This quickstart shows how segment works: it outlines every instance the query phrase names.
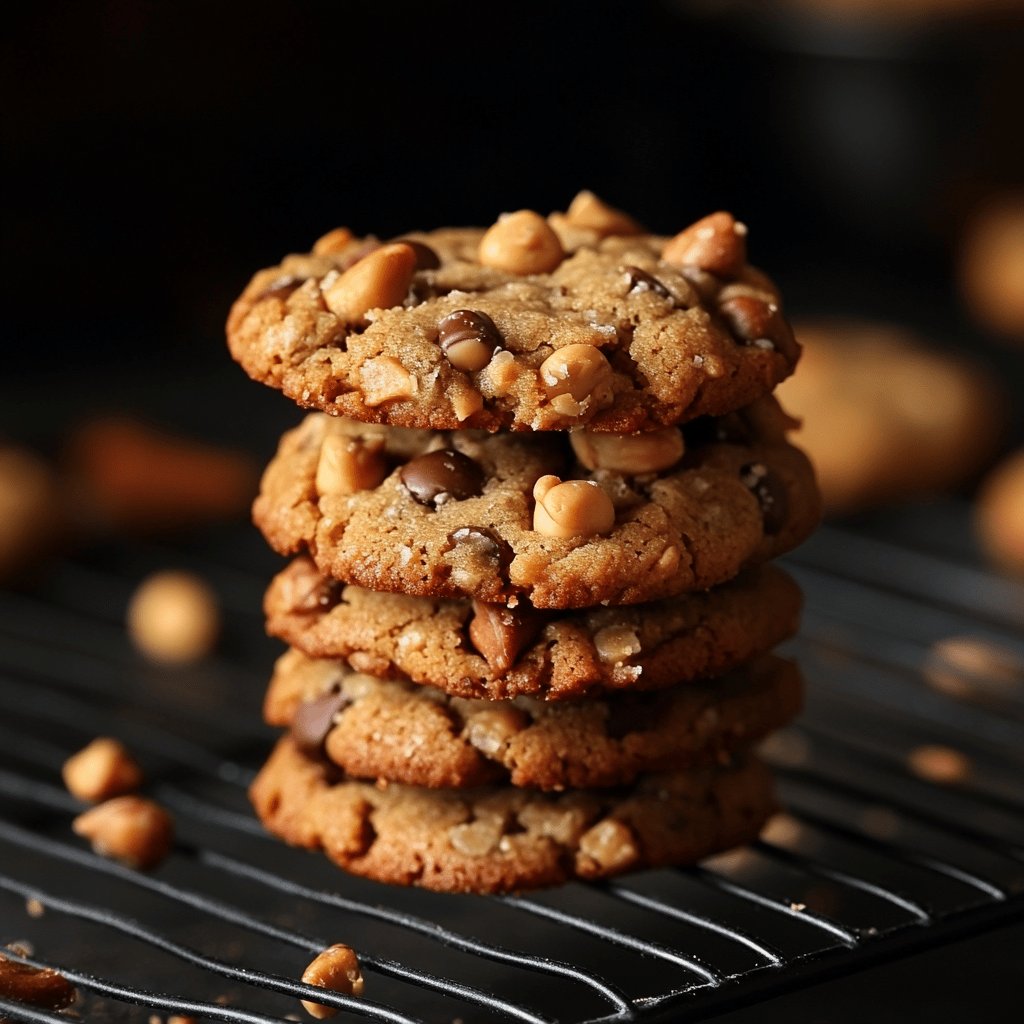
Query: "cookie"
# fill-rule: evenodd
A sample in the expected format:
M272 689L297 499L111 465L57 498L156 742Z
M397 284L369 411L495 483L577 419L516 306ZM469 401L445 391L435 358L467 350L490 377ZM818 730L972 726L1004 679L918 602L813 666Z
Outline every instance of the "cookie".
M633 782L640 774L727 762L732 754L794 719L801 706L802 682L794 664L772 656L761 658L723 678L678 686L655 693L613 695L605 699L547 702L522 697L512 701L467 700L403 680L384 680L351 671L342 661L309 658L292 649L279 659L263 707L268 724L289 727L296 746L310 755L324 754L351 778L387 780L424 787L472 787L495 782L545 790L615 787Z
M800 589L784 571L771 565L752 568L736 579L711 590L641 606L586 609L567 614L540 613L522 602L514 609L477 602L409 597L338 584L321 575L307 556L296 559L272 581L264 600L268 632L315 658L347 659L355 669L380 677L403 676L460 697L502 699L528 695L556 701L611 690L653 690L691 679L719 675L776 645L796 632L801 604Z
M753 840L775 808L771 776L766 767L752 757L725 769L707 768L645 777L631 788L606 792L579 790L557 795L501 786L464 790L431 790L394 783L383 786L347 780L328 762L303 755L288 737L281 740L249 791L258 816L271 832L293 845L323 850L331 860L351 873L380 881L454 892L504 892L556 884L576 878L595 879L641 868L691 864L718 851Z
M303 406L368 422L429 429L562 430L586 424L593 430L620 432L655 429L700 416L733 411L768 393L793 370L800 350L782 314L776 286L746 262L746 228L726 213L712 214L670 239L644 233L628 218L591 198L548 220L528 210L506 215L490 228L420 231L387 244L338 229L319 241L311 254L287 256L281 264L258 273L232 308L226 327L230 351L251 377L279 389Z
M793 438L813 462L827 511L837 514L954 488L978 470L994 450L1004 420L1002 392L990 377L966 359L929 349L910 333L896 327L871 323L835 322L799 327L805 350L800 372L780 387L777 395L784 408L803 422Z
M462 597L512 605L526 597L538 608L571 608L652 601L710 587L733 577L747 564L764 561L796 546L818 523L819 507L813 472L805 456L785 441L786 417L769 397L739 413L650 434L618 436L588 432L533 434L407 431L314 414L285 435L263 478L253 517L271 545L282 554L309 553L323 573L336 580L413 596Z
M993 562L1008 572L1024 576L1024 447L1008 456L992 470L983 482L975 506L975 524L984 549Z

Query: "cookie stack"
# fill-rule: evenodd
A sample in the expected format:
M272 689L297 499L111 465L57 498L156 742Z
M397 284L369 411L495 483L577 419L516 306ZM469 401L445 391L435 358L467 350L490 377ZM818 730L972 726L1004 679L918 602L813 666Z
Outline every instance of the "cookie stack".
M770 778L749 747L797 714L802 688L794 665L767 652L796 629L801 596L792 580L766 561L800 542L818 522L819 502L810 465L785 439L792 425L770 393L792 370L799 353L772 282L745 262L745 228L726 213L712 214L672 238L655 237L587 192L563 214L512 213L486 229L444 229L383 242L338 229L255 277L231 311L227 330L232 353L250 374L316 411L286 435L265 474L253 516L272 548L295 559L273 580L265 599L268 630L291 645L276 666L265 704L266 720L287 730L251 790L264 825L288 842L325 851L338 865L368 878L453 891L508 891L651 866L687 863L754 837L774 807Z

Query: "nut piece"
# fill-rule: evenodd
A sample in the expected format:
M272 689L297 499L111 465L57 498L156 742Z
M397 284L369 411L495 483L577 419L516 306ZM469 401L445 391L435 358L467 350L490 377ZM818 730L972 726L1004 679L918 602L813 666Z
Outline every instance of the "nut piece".
M510 274L523 275L547 273L559 266L565 255L558 237L543 217L531 210L521 210L516 212L502 215L499 219L484 235L479 245L478 258L481 264Z
M393 243L401 243L409 246L413 251L416 257L416 270L430 270L439 268L441 264L440 258L435 250L425 243L417 240L402 237L393 239Z
M594 862L589 865L591 872L602 873L614 870L622 870L638 858L639 852L631 830L623 823L613 819L604 819L592 827L580 837L579 844L580 858Z
M323 440L315 478L317 492L321 495L347 495L377 487L389 472L384 454L384 437L376 437L363 439L340 435L328 435Z
M312 252L316 255L328 255L340 252L350 246L356 240L353 234L347 227L337 227L320 237L313 245Z
M471 458L453 449L441 449L415 457L403 466L400 472L400 480L417 503L437 508L450 500L461 500L480 495L483 489L484 475L482 468Z
M493 758L499 754L512 738L529 725L529 716L523 711L506 703L492 702L494 706L470 715L466 725L465 735L468 742L485 756Z
M604 663L618 666L623 664L642 650L638 636L633 628L625 625L617 625L603 628L594 635L594 644L600 660Z
M728 212L716 212L698 221L682 231L666 243L661 257L668 263L676 267L694 266L719 276L734 277L741 271L746 261L746 226L736 221Z
M491 604L473 599L473 616L468 629L469 637L474 646L484 657L493 670L502 674L513 665L522 651L531 644L544 626L545 617L521 601L514 610L500 604Z
M172 844L174 828L172 818L162 807L150 800L136 796L123 796L105 802L79 815L72 824L74 832L90 841L95 853L121 861L131 867L145 869L155 866L169 853Z
M323 292L323 298L328 308L345 324L366 324L365 314L372 309L385 309L400 305L408 293L416 267L417 257L411 246L402 242L379 247L369 253L334 280Z
M777 350L790 361L795 361L800 353L793 331L781 313L777 303L749 295L737 295L724 300L719 308L735 336L745 344Z
M349 946L342 944L335 944L322 951L306 968L301 979L305 983L348 995L361 996L364 989L364 981L356 953ZM309 1014L318 1019L325 1019L337 1015L338 1009L302 999L302 1006Z
M583 190L577 194L566 211L566 219L572 226L591 230L603 237L611 235L634 235L642 233L643 229L634 219L622 211L605 203L591 191Z
M583 410L583 404L591 399L599 406L607 404L611 397L612 369L603 353L594 346L583 344L571 344L557 350L540 365L539 373L553 407L562 415L579 415Z
M99 737L65 762L62 772L64 782L68 790L78 799L90 802L106 800L138 789L142 782L142 773L140 767L124 746L116 739Z
M199 577L181 572L168 571L155 574L143 582L133 595L127 613L127 625L135 645L145 654L154 659L171 663L188 662L205 656L213 649L220 629L220 614L217 601L211 589Z
M359 371L364 404L369 407L375 407L387 401L412 398L418 391L418 382L416 376L397 359L391 356L380 356L365 362Z
M676 464L682 457L685 451L683 436L679 428L672 427L646 433L628 434L601 433L584 430L575 430L570 433L570 442L577 457L584 466L591 470L603 469L630 475L637 475L662 471Z
M458 852L471 857L485 856L492 852L500 843L504 830L501 820L497 818L486 818L453 826L448 833L450 843Z
M39 968L13 960L0 952L0 997L9 998L34 1006L57 1010L68 1007L75 1001L77 994L75 987L58 972L50 968Z
M599 535L610 532L615 524L615 510L611 500L596 482L579 480L563 482L556 475L546 475L536 481L532 492L536 503L533 520L533 529L546 536L562 538Z
M480 371L489 363L494 352L503 342L502 336L489 316L483 312L465 309L459 309L445 316L438 324L438 343L449 362L455 369L468 372Z

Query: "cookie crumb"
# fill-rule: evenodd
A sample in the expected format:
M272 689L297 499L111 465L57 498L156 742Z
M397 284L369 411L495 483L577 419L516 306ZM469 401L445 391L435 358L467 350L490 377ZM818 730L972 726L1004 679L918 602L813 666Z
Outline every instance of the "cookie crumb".
M125 747L118 740L107 737L98 737L66 761L61 772L66 788L78 799L88 802L97 802L128 793L138 789L143 779L140 767Z
M913 774L926 781L942 784L963 783L970 776L972 767L970 759L964 753L948 746L936 745L923 745L913 749L907 757L907 766Z
M142 869L152 868L165 858L171 848L173 840L173 821L168 812L151 800L136 796L122 796L105 802L78 816L71 825L75 833L89 840L95 853L121 861L131 867Z
M214 647L220 630L220 611L216 597L208 585L197 576L185 572L168 571L155 574L146 579L134 593L128 608L127 621L130 634L135 644L143 653L157 661L172 663L182 663L197 660L209 654Z

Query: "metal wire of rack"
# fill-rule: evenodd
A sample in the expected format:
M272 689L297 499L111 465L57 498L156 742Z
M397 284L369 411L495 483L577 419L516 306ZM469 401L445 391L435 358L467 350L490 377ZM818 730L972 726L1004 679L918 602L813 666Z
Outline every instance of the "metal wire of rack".
M1024 684L953 697L928 685L922 673L931 646L949 636L968 635L1001 646L1024 663L1024 587L984 571L948 538L965 536L964 509L948 505L928 512L912 531L825 529L788 561L807 594L805 627L790 647L810 680L806 715L768 745L787 810L760 841L689 870L645 872L610 882L500 898L443 895L388 887L348 877L315 856L287 848L265 835L248 808L244 791L271 742L258 711L275 646L262 635L259 598L274 564L250 531L221 532L184 547L110 548L68 561L34 591L0 593L0 943L17 943L16 959L57 968L83 993L78 1010L87 1020L147 1021L154 1012L218 1021L259 1022L298 1018L298 999L309 998L369 1020L400 1022L694 1020L895 952L933 946L969 928L987 928L1024 911ZM175 813L179 835L172 857L151 875L94 855L68 828L80 806L59 784L63 759L97 734L119 736L142 757L153 795ZM227 611L225 655L188 671L155 668L133 653L120 622L128 596L143 572L168 565L197 569L215 585ZM365 997L355 999L298 982L311 955L339 940L357 948L367 981ZM907 770L909 751L938 742L969 758L970 773L938 785ZM0 1019L67 1022L64 1015L0 998Z

